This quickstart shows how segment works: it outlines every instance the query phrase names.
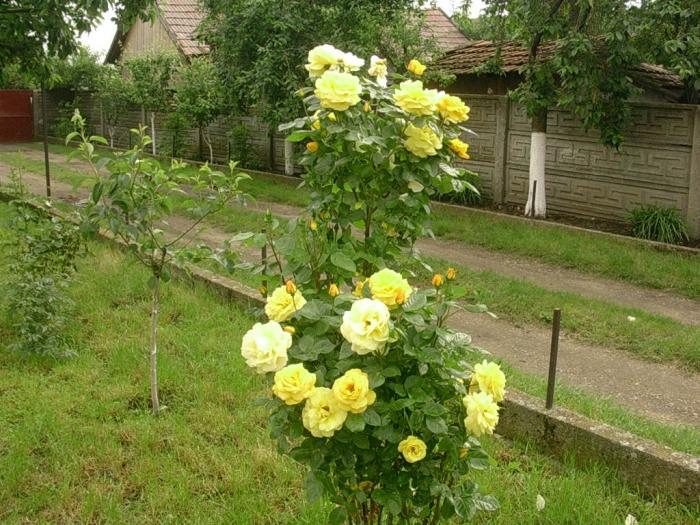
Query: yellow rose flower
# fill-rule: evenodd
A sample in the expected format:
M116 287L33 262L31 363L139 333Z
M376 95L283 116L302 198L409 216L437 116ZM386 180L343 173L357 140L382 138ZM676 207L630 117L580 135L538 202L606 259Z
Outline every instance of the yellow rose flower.
M337 430L341 429L347 417L347 412L341 408L331 389L324 387L320 387L314 389L310 396L306 401L302 414L302 421L305 428L315 437L332 437Z
M344 410L357 414L365 412L368 406L373 404L376 399L376 395L374 391L370 389L368 375L360 369L350 369L342 376L334 381L332 389L337 401Z
M380 301L389 307L393 307L404 302L409 298L413 291L407 280L402 277L399 273L387 268L385 268L375 273L370 277L368 282L372 298Z
M447 269L446 276L448 280L454 280L456 277L457 273L456 269L450 267Z
M367 298L363 298L354 302L350 310L345 312L340 330L344 338L352 344L352 350L358 354L362 355L382 350L388 341L391 326L389 310L383 302Z
M484 361L475 365L471 378L471 386L478 385L480 391L484 392L490 395L496 403L504 400L505 396L505 392L506 378L498 363Z
M435 274L432 279L432 285L437 288L441 287L444 282L444 277L440 274Z
M318 143L314 141L313 141L306 143L306 149L311 153L315 153L318 151L319 147Z
M417 60L416 59L412 59L407 66L407 70L415 75L420 76L425 72L426 66Z
M368 69L368 74L371 76L376 77L377 82L380 86L385 87L387 86L387 66L386 59L382 59L375 55L373 55L370 60L370 66Z
M294 294L290 294L287 290L286 284L275 289L268 298L265 308L265 313L270 319L279 323L287 321L296 311L300 309L307 303L301 292L297 290Z
M461 158L467 160L470 158L468 151L469 145L463 142L458 138L454 138L448 142L449 147L451 151Z
M259 373L275 372L283 368L287 363L288 358L287 351L292 346L292 336L283 330L280 324L274 321L263 324L258 322L245 334L242 340L241 353L248 366L255 369Z
M302 364L292 364L276 372L274 378L274 383L272 390L274 394L288 405L295 405L300 403L309 397L312 393L315 387L316 375L306 370Z
M427 450L427 447L424 441L417 437L411 435L399 443L398 450L404 457L407 462L411 463L415 463L425 458Z
M478 437L484 434L492 434L499 420L499 407L490 394L483 392L477 392L479 393L469 394L462 400L467 412L467 416L464 421L465 426L468 431L475 436Z
M404 139L404 145L408 151L421 158L426 158L437 154L437 150L442 148L442 140L433 130L430 126L424 126L420 128L416 127L409 123L405 131L406 139Z
M427 116L431 115L435 112L439 98L438 92L433 89L423 89L423 85L421 81L412 81L408 80L401 83L394 93L393 97L396 103L400 108L409 113L421 116Z
M437 108L441 116L445 122L455 124L467 121L470 110L459 97L444 94L439 100L437 104Z
M309 51L307 59L308 61L304 68L308 71L311 78L316 78L322 76L322 74L332 66L337 65L343 57L344 53L331 45L325 44L316 47Z
M329 296L333 298L337 297L340 293L340 291L338 287L335 283L333 283L329 285L328 292Z
M323 108L344 111L356 104L360 101L361 85L358 77L351 74L334 71L326 71L315 83L315 94Z

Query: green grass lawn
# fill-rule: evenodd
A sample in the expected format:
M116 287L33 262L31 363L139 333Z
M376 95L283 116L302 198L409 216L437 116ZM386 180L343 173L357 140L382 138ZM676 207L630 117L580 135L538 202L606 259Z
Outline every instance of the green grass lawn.
M82 262L71 292L77 306L66 336L78 356L70 359L23 358L0 348L0 522L4 524L82 523L147 524L178 523L316 525L324 523L329 506L305 504L302 493L303 467L277 454L267 436L264 411L254 401L268 391L263 379L247 370L239 352L240 338L254 320L251 313L225 303L205 288L174 282L164 287L161 333L160 371L162 402L169 407L158 419L149 413L147 347L149 296L144 269L102 245L93 245L94 256ZM621 524L629 512L643 524L674 525L697 523L697 510L679 506L663 498L653 501L638 496L601 465L581 469L545 458L533 446L490 438L487 445L494 458L493 469L476 474L476 479L499 498L504 509L497 515L479 517L480 524ZM539 513L534 506L537 493L544 496L548 505ZM0 323L3 342L11 337L4 322Z

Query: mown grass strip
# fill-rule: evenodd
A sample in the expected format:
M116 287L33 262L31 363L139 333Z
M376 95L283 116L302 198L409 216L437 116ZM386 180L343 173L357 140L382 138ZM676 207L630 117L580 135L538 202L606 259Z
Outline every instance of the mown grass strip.
M325 524L330 505L305 503L302 492L302 471L298 464L276 454L266 432L264 410L254 402L270 388L261 377L248 373L239 354L240 337L255 320L249 313L223 303L205 288L174 281L163 289L160 371L163 399L169 408L157 419L148 410L146 349L148 322L147 273L138 265L99 243L91 248L95 256L83 262L70 292L77 306L68 334L77 357L66 360L24 358L2 350L0 357L0 521L11 524L28 522L57 523L86 522L156 524L168 522L309 525ZM575 523L598 524L622 523L628 513L645 523L680 525L695 523L697 511L666 500L646 501L620 482L614 473L599 464L580 469L545 458L533 446L490 438L485 440L495 462L489 470L473 473L476 481L499 498L503 509L498 514L477 516L476 524L516 523L526 525L546 523ZM537 511L535 500L540 493L548 502L544 511ZM0 321L0 332L9 337L4 321Z

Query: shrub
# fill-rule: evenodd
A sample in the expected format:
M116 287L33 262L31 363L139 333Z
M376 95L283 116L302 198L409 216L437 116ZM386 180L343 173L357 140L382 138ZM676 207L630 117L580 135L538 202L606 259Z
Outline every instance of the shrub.
M459 192L448 193L439 197L440 201L466 206L475 206L481 204L484 199L482 191L483 189L482 180L479 174L470 171L466 171L464 177L465 182L469 184L466 188Z
M264 233L250 236L253 244L270 248L272 264L255 269L283 284L270 293L263 287L267 320L256 324L243 338L241 352L248 365L261 374L273 374L269 426L280 450L310 467L305 486L311 499L325 495L335 504L329 523L431 525L454 519L471 520L477 510L496 510L497 502L467 477L470 470L486 468L490 462L478 439L494 432L506 379L497 364L485 362L473 367L462 358L471 347L469 335L453 333L445 324L455 307L484 312L485 307L456 304L467 290L457 284L454 268L433 277L431 286L419 291L399 272L391 269L402 246L410 245L429 228L431 196L465 189L465 171L452 166L455 157L466 158L468 145L459 140L469 109L458 98L424 88L419 80L407 80L388 88L386 62L373 56L369 69L360 73L364 61L327 45L311 50L307 67L317 87L301 90L309 114L281 127L294 130L287 140L305 143L303 182L312 190L307 215L282 226L268 214ZM411 79L421 76L425 67L416 61L410 61Z
M63 355L64 339L62 332L72 305L65 293L75 269L76 260L85 251L78 226L72 223L51 215L45 210L40 210L17 201L14 205L15 215L12 221L11 228L15 236L10 242L12 250L12 260L8 268L11 279L8 286L8 312L12 329L17 339L10 347L28 353Z
M641 206L632 210L630 214L629 221L634 236L639 238L674 244L681 244L686 243L689 239L686 223L676 208L669 208L656 205L649 205L647 206Z

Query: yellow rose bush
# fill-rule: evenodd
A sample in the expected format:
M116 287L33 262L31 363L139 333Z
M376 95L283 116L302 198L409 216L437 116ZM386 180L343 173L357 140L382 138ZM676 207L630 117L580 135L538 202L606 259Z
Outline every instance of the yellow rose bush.
M468 113L467 107L413 78L424 73L425 66L414 63L407 77L395 72L382 57L372 56L366 69L361 58L327 45L311 50L307 66L311 85L303 89L307 115L281 127L290 140L315 145L303 153L304 178L312 197L305 214L284 224L267 214L265 233L249 235L251 245L267 248L268 259L252 270L264 274L265 282L285 282L266 297L265 315L288 338L285 351L267 355L268 339L247 334L241 352L250 366L269 375L269 429L280 451L309 466L305 485L310 496L328 498L335 506L327 519L319 518L319 523L388 524L451 523L454 517L468 519L478 510L497 508L494 498L481 493L469 479L469 470L487 468L489 461L477 437L493 433L506 384L496 364L482 363L473 369L465 356L474 351L468 338L452 333L445 321L467 290L457 282L455 270L445 269L422 288L410 282L395 262L399 252L429 230L431 196L464 189L464 171L452 165L459 157L450 144L469 130L461 127Z
M464 127L470 109L462 100L426 85L421 78L427 67L414 59L402 73L378 55L371 56L365 65L363 60L326 43L311 50L308 57L309 86L301 89L307 115L280 126L288 140L308 145L300 160L306 171L302 176L312 195L312 205L308 211L319 224L321 233L331 241L326 246L344 254L330 258L331 253L319 256L320 263L318 277L334 277L337 283L347 283L357 272L366 277L378 269L392 266L402 246L409 246L420 236L430 234L430 200L446 194L477 190L468 182L474 175L454 163L467 158L465 138L472 132ZM353 227L361 228L363 234L359 237L351 234ZM355 260L360 260L360 268L356 268Z
M489 461L477 437L492 434L498 422L498 400L504 399L505 377L497 364L484 361L472 368L463 358L471 348L444 325L462 290L456 283L454 274L432 287L417 289L399 272L385 268L362 280L358 297L351 286L336 287L334 293L298 279L279 288L306 296L305 306L295 311L288 321L294 325L293 335L286 332L274 321L256 325L243 339L242 354L256 371L270 371L269 426L280 451L310 466L306 486L312 494L324 494L337 505L331 514L333 523L387 523L390 518L418 524L434 518L469 517L478 509L498 507L492 497L480 494L468 480L469 470L485 468ZM386 521L377 521L380 512Z

